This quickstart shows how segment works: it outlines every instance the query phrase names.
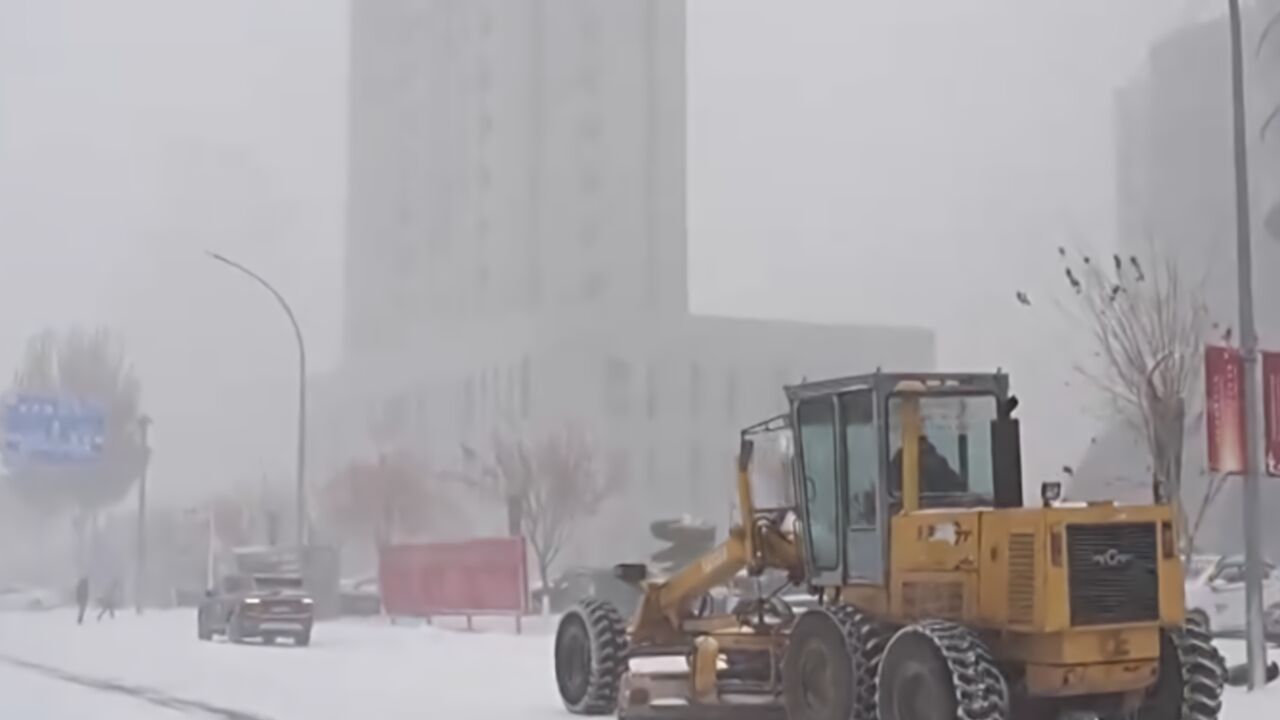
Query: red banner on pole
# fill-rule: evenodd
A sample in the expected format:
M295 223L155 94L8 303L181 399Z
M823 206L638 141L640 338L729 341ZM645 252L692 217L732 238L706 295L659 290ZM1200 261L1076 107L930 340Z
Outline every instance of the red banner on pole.
M1244 472L1246 447L1244 410L1242 393L1243 373L1241 357L1238 349L1211 345L1206 347L1205 361L1206 413L1209 470L1213 473L1240 474Z
M1265 442L1265 468L1268 475L1280 477L1280 353L1264 352L1262 356L1262 364Z

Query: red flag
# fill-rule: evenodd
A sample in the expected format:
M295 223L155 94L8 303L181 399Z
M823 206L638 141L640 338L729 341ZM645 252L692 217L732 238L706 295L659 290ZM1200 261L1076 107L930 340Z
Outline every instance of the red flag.
M1209 470L1213 473L1242 474L1244 470L1246 448L1244 411L1242 391L1243 375L1241 356L1236 348L1206 345L1205 361L1206 383L1206 413Z

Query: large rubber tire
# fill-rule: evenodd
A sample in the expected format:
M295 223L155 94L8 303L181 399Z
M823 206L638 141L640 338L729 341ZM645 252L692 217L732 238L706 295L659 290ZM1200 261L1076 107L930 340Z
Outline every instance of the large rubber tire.
M244 643L245 639L239 618L233 615L229 620L227 626L226 635L229 642L236 644L240 644Z
M788 720L876 720L875 691L876 673L887 632L881 625L851 606L839 606L813 610L801 615L791 632L782 666L784 704Z
M312 629L308 628L308 629L294 636L293 641L295 646L302 647L306 647L310 645L311 641Z
M1194 625L1198 627L1206 633L1212 636L1213 632L1208 614L1204 610L1198 609L1192 609L1187 612L1186 617L1186 624L1189 626Z
M880 720L1006 720L1010 717L1008 688L1006 680L995 664L986 645L969 629L950 622L931 620L908 626L896 633L885 648L878 674L878 708Z
M564 614L558 626L555 642L555 671L557 684L563 704L569 712L581 715L611 715L617 710L619 688L622 676L627 668L627 653L628 643L625 624L619 612L608 602L588 598L580 602Z
M1159 678L1136 715L1137 720L1214 720L1219 716L1227 671L1224 658L1213 644L1210 635L1192 620L1184 629L1162 632Z

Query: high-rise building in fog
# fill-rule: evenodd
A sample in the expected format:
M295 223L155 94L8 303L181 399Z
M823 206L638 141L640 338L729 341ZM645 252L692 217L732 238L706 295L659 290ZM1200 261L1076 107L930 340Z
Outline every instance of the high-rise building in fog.
M685 192L685 34L683 2L624 0L614 2L474 0L387 0L355 3L352 39L347 348L354 353L392 347L436 324L479 321L506 316L579 311L682 314L686 311Z
M345 351L341 370L317 383L313 467L320 476L382 444L408 445L438 467L458 463L462 444L483 450L495 432L534 436L568 425L589 433L600 470L623 481L624 493L582 531L588 539L607 533L613 547L584 542L573 559L608 562L646 547L648 520L690 511L724 524L728 517L738 428L783 408L783 383L885 368L931 369L935 360L932 332L910 328L838 327L690 315L687 290L685 9L679 0L354 0L352 19ZM495 532L504 529L500 508L460 517L451 532Z

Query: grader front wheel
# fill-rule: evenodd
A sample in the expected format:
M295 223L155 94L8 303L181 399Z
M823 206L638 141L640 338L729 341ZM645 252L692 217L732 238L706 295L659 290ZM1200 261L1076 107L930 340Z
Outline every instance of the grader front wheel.
M625 623L617 610L607 602L589 599L581 602L564 615L558 627L555 643L555 669L557 684L564 706L572 713L582 715L605 715L614 713L617 707L619 686L627 665L627 641Z

